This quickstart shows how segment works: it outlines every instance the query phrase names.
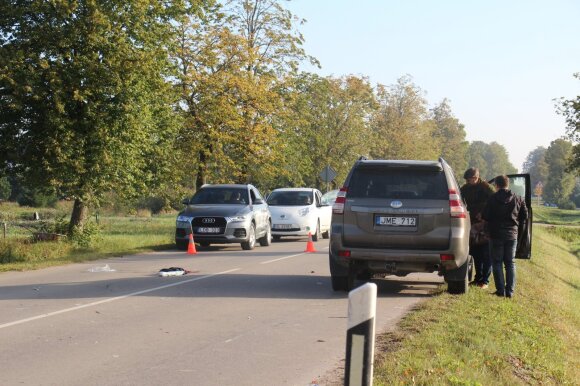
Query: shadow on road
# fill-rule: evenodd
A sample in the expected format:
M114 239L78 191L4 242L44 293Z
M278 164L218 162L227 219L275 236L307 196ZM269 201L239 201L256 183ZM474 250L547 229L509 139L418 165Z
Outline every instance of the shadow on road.
M211 297L282 299L329 299L344 298L349 295L344 292L334 292L331 288L330 278L313 273L309 275L264 275L228 273L213 276L204 274L192 273L184 276L170 277L149 276L128 278L104 278L96 281L31 284L11 286L0 286L0 300L31 299L96 299L123 296L213 298ZM430 297L432 292L442 282L434 280L427 280L409 277L405 278L389 277L385 279L372 279L378 285L378 297ZM115 272L104 272L98 274L112 276Z

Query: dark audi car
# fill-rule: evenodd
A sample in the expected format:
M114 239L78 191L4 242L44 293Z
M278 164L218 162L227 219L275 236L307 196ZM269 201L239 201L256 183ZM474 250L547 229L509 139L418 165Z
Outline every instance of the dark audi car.
M254 248L257 240L263 246L271 245L271 216L268 206L257 189L253 186L248 184L229 184L227 185L206 185L196 192L191 199L182 201L187 207L177 215L175 241L178 249L187 249L190 233L193 233L194 241L203 247L215 244L240 243L243 250L250 250Z

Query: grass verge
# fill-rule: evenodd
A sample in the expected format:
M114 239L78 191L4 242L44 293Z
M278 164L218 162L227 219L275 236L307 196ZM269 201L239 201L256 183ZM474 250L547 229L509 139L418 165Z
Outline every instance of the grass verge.
M533 213L534 217L533 222L539 222L548 224L559 225L571 225L580 226L580 210L566 210L562 209L539 206L533 206Z
M450 385L579 384L580 376L580 274L578 249L580 233L559 229L542 229L538 226L534 231L534 248L532 260L517 260L517 283L515 296L512 300L494 297L491 293L496 289L483 290L473 287L466 296L452 296L443 292L444 286L434 298L422 304L401 322L397 331L378 337L375 364L375 385L413 384L426 385Z
M99 222L100 231L89 247L83 247L64 241L40 242L33 243L29 242L30 237L20 236L0 240L0 272L17 270L21 271L92 260L156 250L166 249L174 247L175 216L174 214L146 218L132 217L100 217Z

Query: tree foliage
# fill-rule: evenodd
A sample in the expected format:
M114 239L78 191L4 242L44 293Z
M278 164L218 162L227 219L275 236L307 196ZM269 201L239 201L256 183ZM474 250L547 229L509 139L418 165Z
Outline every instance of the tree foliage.
M432 119L435 124L435 130L434 135L436 139L435 143L439 143L441 149L440 154L448 163L453 169L456 174L456 179L461 180L464 170L467 169L467 162L466 157L469 144L466 140L466 135L465 128L453 114L451 110L450 102L445 98L442 102L437 105L431 110L432 114Z
M439 139L436 135L436 127L434 122L429 119L429 112L427 102L421 89L413 83L411 76L405 76L398 79L397 83L388 87L383 85L377 85L377 96L379 107L372 120L372 126L375 133L374 144L370 152L372 157L390 159L437 159L440 155L440 146Z
M529 173L530 175L531 182L534 187L539 183L543 184L547 181L548 173L548 166L545 160L545 154L547 149L541 146L540 146L535 149L529 153L523 165L522 164L523 173Z
M137 195L155 185L162 184L164 176L170 175L171 147L176 126L170 90L166 81L168 74L167 48L171 35L170 20L179 12L184 10L184 4L149 0L127 2L119 0L100 1L96 0L24 2L14 0L3 2L0 11L0 68L1 142L9 164L32 185L75 200L70 226L83 226L88 205L98 205L105 193L114 190L119 194Z
M572 143L563 139L553 140L545 153L545 160L548 167L548 174L547 181L544 185L544 196L545 200L557 203L559 205L564 205L569 202L575 186L575 176L567 170L573 151L573 147Z
M567 99L562 98L558 107L558 112L564 116L566 120L568 137L574 146L572 151L572 155L568 165L568 169L575 172L578 177L580 174L580 95L573 99L565 100ZM580 81L580 72L573 75Z
M324 167L331 166L338 174L336 181L343 181L354 161L362 155L367 155L372 142L372 132L367 120L377 106L372 87L367 79L354 76L345 76L341 78L323 77L304 73L298 80L292 93L296 96L289 105L290 109L289 119L283 121L280 130L281 135L297 146L295 150L289 147L285 149L287 170L292 171L295 165L303 165L302 172L306 172L299 181L307 186L325 187L319 176Z
M475 167L479 168L481 178L486 179L491 179L499 175L516 173L517 169L513 166L509 160L508 153L504 146L501 145L496 142L487 143L480 141L475 141L470 143L467 155L467 164L471 167Z
M10 183L7 177L3 176L5 177L0 177L0 202L2 201L6 201L10 198L12 191Z
M180 134L181 146L189 164L195 163L196 173L196 186L199 187L211 177L212 182L259 182L271 179L280 172L275 162L280 156L280 142L273 124L278 111L283 109L283 88L288 76L294 73L300 61L311 58L307 56L302 48L303 38L293 25L301 22L275 0L241 0L227 2L215 8L201 19L192 17L181 20L178 28L180 40L175 57L180 69L179 85L181 89L186 123Z

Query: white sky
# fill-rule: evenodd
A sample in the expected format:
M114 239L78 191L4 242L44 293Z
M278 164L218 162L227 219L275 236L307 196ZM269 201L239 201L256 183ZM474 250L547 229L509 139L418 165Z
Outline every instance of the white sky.
M453 113L464 124L469 141L498 142L507 149L512 164L520 170L527 155L538 146L548 147L550 142L565 135L564 118L556 114L554 98L580 96L580 82L572 76L580 70L580 1L574 0L363 0L293 0L283 5L297 16L308 21L298 28L306 40L304 49L320 61L322 69L305 68L323 75L341 76L351 74L369 77L372 84L393 85L402 75L411 75L415 84L426 92L426 97L431 107L447 97L450 101Z

